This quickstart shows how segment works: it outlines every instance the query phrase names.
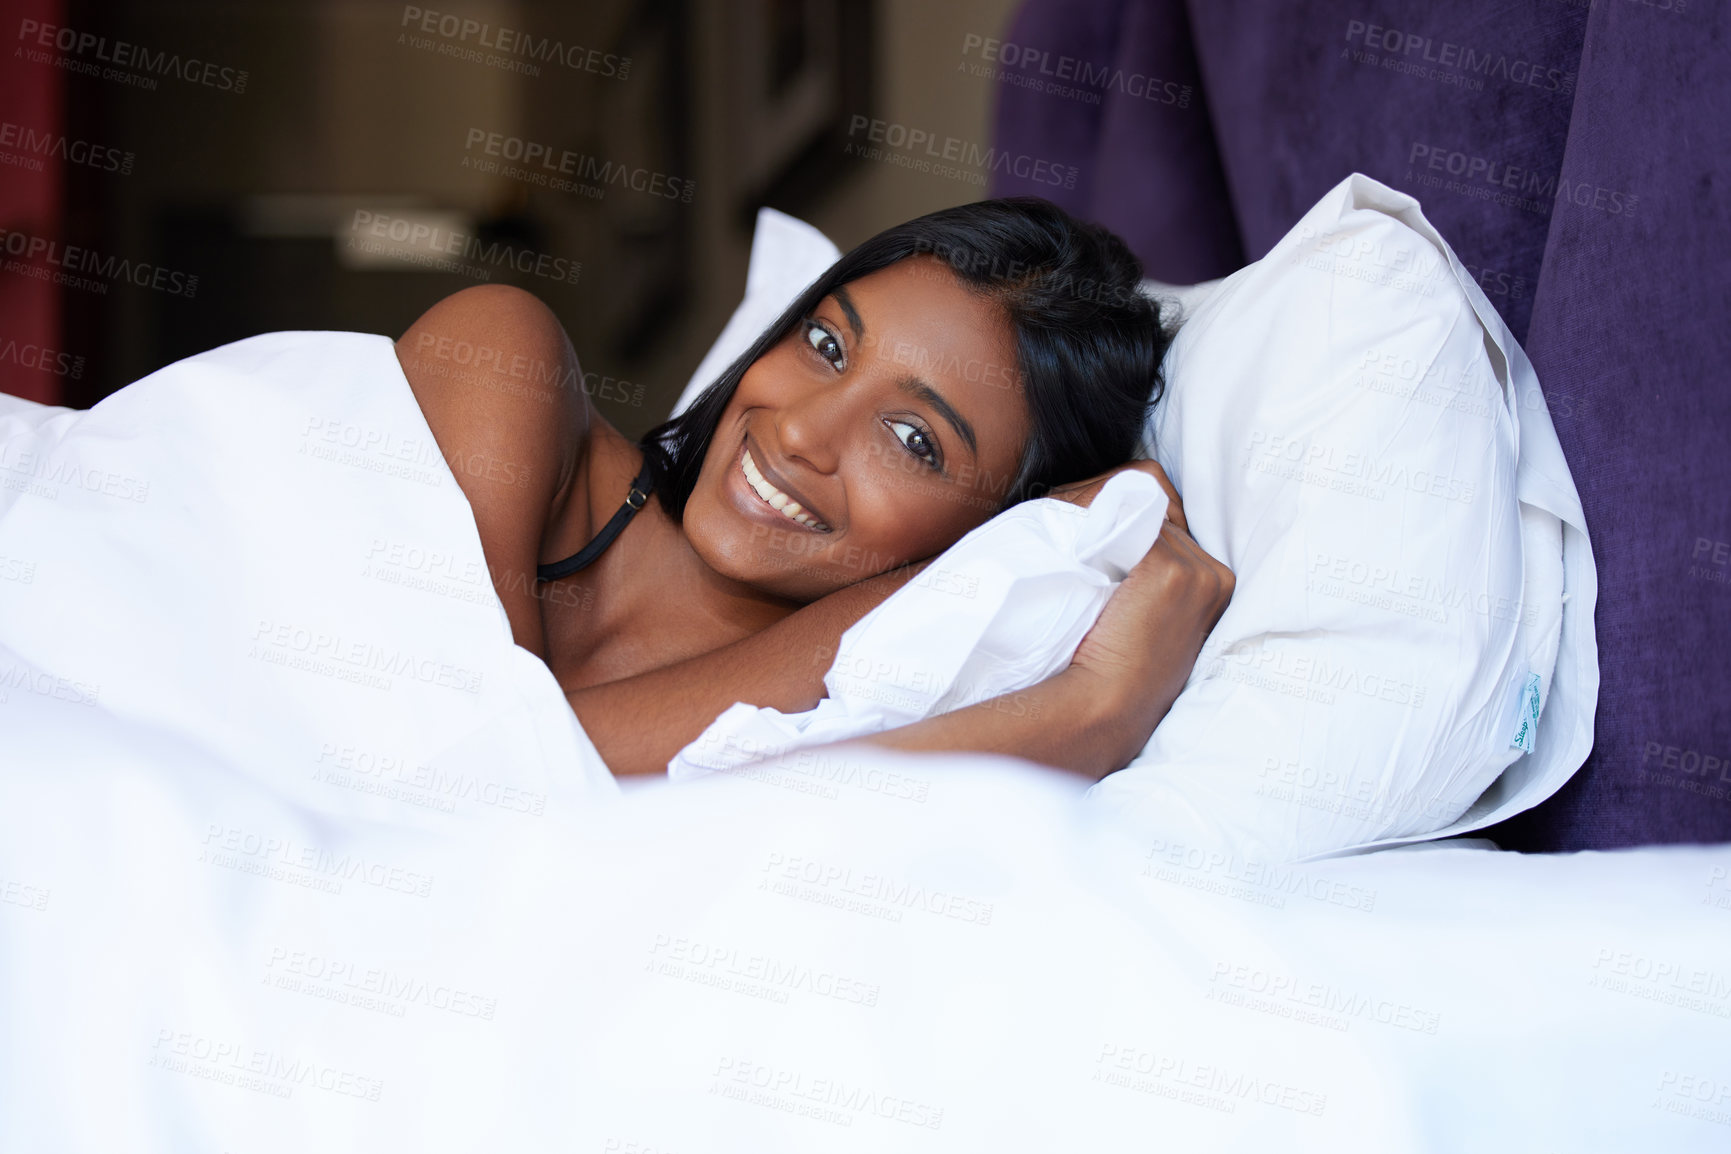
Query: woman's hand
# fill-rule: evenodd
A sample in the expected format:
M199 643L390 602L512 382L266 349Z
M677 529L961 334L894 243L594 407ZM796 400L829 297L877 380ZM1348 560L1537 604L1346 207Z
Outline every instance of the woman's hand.
M1086 480L1056 487L1046 494L1047 497L1068 501L1087 509L1096 495L1112 477L1119 473L1132 470L1144 472L1152 476L1167 494L1168 504L1166 519L1188 531L1180 496L1164 470L1156 461L1149 459L1137 459Z
M1062 487L1048 495L1086 507L1113 474L1131 468L1148 472L1169 492L1169 512L1157 541L1114 592L1066 668L1035 686L862 739L871 744L910 750L961 750L1009 754L1072 771L1094 782L1124 766L1137 755L1188 680L1203 643L1231 599L1235 581L1230 570L1199 547L1189 535L1177 492L1155 461L1136 461L1086 481Z
M1067 671L1093 682L1110 703L1121 748L1128 751L1116 769L1136 755L1187 683L1205 640L1230 602L1235 586L1234 573L1190 538L1177 497L1163 471L1154 462L1137 462L1127 467L1144 467L1166 486L1173 505L1154 545L1112 594L1089 633L1082 639ZM1083 484L1093 488L1087 499L1105 483L1102 477Z

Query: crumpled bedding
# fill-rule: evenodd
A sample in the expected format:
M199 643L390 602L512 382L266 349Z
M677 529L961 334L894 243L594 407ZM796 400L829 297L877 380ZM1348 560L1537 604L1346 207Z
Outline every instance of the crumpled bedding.
M1166 494L1149 474L1130 470L1109 479L1086 508L1052 497L1017 504L973 530L843 634L824 680L826 695L814 709L797 714L739 703L725 712L668 764L669 777L684 781L709 772L735 771L765 756L868 735L1004 696L1005 713L1025 717L1029 706L1013 695L1063 670L1118 585L1153 545L1169 506Z
M470 515L382 336L276 333L173 365L82 414L11 405L0 414L0 1149L73 1151L532 1150L658 1151L1043 1151L1157 1143L1208 1150L1723 1149L1730 1079L1722 1045L1731 1012L1731 846L1529 857L1451 845L1293 867L1160 840L1083 801L1076 780L1005 758L824 746L686 784L614 785L545 666L511 642Z
M31 405L0 412L1 473L20 484L0 493L0 554L31 566L31 581L0 582L0 639L14 655L0 677L11 698L45 692L173 732L313 810L340 816L439 821L441 816L544 803L555 791L612 794L615 788L546 665L515 643L491 581L472 513L451 471L516 464L443 459L386 337L352 333L272 333L173 363L83 412Z

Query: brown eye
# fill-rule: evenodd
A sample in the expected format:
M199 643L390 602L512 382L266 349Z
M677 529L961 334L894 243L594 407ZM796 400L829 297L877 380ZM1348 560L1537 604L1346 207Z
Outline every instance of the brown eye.
M806 324L806 340L817 353L834 368L839 372L845 365L845 355L839 340L826 328L816 321L808 320Z
M941 469L941 459L934 441L927 431L908 422L890 420L885 423L907 451L935 469Z

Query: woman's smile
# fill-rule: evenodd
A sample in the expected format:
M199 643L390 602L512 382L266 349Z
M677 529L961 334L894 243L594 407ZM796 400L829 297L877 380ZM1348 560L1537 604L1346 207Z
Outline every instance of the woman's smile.
M749 437L743 437L723 485L732 506L754 524L818 535L834 532L821 511L810 508L799 492L778 473L761 464L769 458L760 448L755 454ZM760 536L760 531L754 530L752 536Z
M815 532L826 533L832 530L824 518L780 485L770 480L750 452L749 438L742 442L740 469L748 484L757 496L783 516Z

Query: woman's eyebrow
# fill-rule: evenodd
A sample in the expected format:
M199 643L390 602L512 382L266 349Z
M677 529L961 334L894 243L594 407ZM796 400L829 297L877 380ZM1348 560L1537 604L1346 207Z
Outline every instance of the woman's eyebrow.
M971 424L954 409L935 388L921 378L910 376L898 378L898 386L909 395L926 402L946 420L966 444L971 454L977 458L977 444L974 430Z
M844 285L834 289L832 294L843 312L850 327L853 331L856 342L862 340L865 332L865 326Z

